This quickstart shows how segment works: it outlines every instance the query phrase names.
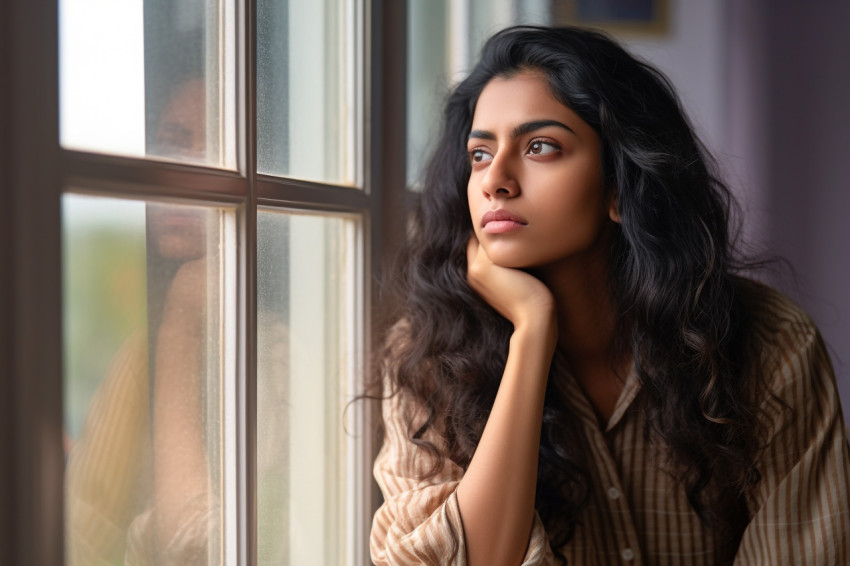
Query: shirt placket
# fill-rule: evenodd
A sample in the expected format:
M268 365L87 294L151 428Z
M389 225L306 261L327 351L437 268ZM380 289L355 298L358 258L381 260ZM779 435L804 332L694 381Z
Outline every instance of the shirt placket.
M592 427L586 427L598 476L593 489L597 490L599 502L604 502L609 516L614 525L613 534L616 546L617 563L628 565L643 565L642 550L627 497L613 457L602 432L595 423Z
M637 394L639 386L633 370L627 379L624 389L607 424L605 433L600 427L596 415L589 401L581 388L571 375L566 375L571 401L582 422L598 475L595 479L593 488L596 492L599 503L605 505L609 516L615 527L612 533L616 547L616 559L612 561L609 554L607 564L640 565L644 563L640 544L631 510L618 470L605 436L613 434Z

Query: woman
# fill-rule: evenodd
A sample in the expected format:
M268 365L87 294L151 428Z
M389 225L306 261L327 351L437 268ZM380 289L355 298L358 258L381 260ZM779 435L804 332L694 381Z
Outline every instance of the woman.
M375 564L753 564L757 563L840 564L850 562L850 462L833 373L820 336L808 317L779 293L736 275L740 267L729 232L730 193L713 171L713 163L692 130L667 79L604 36L587 30L517 27L496 34L485 45L480 62L447 100L441 139L430 162L400 275L394 279L398 301L382 360L384 443L374 471L386 499L373 521L371 548Z

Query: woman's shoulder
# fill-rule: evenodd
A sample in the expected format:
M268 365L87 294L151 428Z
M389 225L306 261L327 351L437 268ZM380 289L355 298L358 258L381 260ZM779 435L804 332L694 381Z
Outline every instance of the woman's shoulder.
M387 328L384 338L384 345L390 347L401 347L410 342L411 324L409 318L403 317L397 320Z
M821 365L831 367L820 332L809 314L799 305L785 294L761 282L744 278L737 280L737 289L742 299L742 303L747 313L748 326L747 331L752 354L758 357L760 370L773 375L774 386L782 386L784 382L798 378L810 368Z
M398 371L398 366L408 351L412 343L411 336L411 326L409 320L405 318L400 318L388 326L383 332L380 349L378 355L379 368L378 372L382 381L394 380Z
M807 312L798 304L785 294L762 282L746 278L737 278L736 283L737 291L740 293L755 330L763 332L807 336L817 334L817 327Z

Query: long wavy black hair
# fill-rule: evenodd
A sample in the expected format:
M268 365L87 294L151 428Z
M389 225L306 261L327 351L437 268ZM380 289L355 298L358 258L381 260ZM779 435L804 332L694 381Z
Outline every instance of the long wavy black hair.
M610 291L618 312L612 355L631 354L642 386L638 401L648 423L646 434L668 447L676 477L684 485L690 504L715 535L721 560L731 559L748 519L747 497L761 477L754 461L763 441L759 436L758 378L746 369L752 353L747 342L748 315L737 274L740 268L730 227L735 202L718 176L714 162L694 132L669 81L653 67L635 58L606 35L585 29L518 26L501 31L488 40L474 69L450 94L445 105L441 136L424 174L423 189L412 216L408 241L385 281L395 308L386 316L398 321L382 353L381 378L388 379L394 393L402 389L427 409L428 421L410 429L410 439L436 455L441 450L464 469L469 463L491 409L505 365L512 326L469 288L466 277L466 245L472 230L466 188L471 169L466 144L478 96L490 80L528 70L543 73L554 96L589 124L601 139L601 159L606 186L615 192L620 221L610 249ZM569 541L586 502L590 483L581 437L556 377L547 388L539 460L536 505L556 550ZM428 429L437 431L446 444L439 447L423 438Z

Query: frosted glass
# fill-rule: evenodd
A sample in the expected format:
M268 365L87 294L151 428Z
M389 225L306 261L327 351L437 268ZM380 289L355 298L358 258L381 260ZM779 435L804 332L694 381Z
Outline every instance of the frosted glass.
M358 140L359 69L357 3L344 0L319 0L308 2L286 2L282 0L258 0L257 40L258 170L263 173L347 185L357 184L357 163L360 152Z
M234 31L227 23L232 19L234 0L121 0L60 0L60 141L65 148L138 157L150 157L234 169L236 161Z
M227 378L222 362L224 340L221 329L222 282L221 225L226 213L220 209L66 194L63 198L63 274L65 355L64 402L67 460L65 492L66 564L219 564L223 551L221 513L224 488L222 386Z
M258 219L258 552L260 564L297 564L338 565L344 555L348 494L345 486L349 471L342 415L348 395L354 356L351 343L355 331L353 259L355 221L338 217L262 211Z

